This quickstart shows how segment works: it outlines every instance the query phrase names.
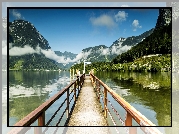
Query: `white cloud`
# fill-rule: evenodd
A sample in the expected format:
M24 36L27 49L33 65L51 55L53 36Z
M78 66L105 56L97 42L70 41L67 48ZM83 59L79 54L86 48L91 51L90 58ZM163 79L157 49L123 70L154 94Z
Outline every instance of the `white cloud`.
M59 63L63 63L66 64L70 62L71 62L73 61L69 58L65 59L65 57L64 56L60 56L56 55L54 51L50 49L49 50L45 50L41 49L41 51L46 57L55 61Z
M87 52L81 52L77 55L75 59L66 58L65 56L60 56L56 55L54 51L50 49L48 50L41 49L38 45L35 50L28 45L23 46L25 47L12 47L12 43L11 45L10 43L10 45L12 48L9 51L9 55L12 56L19 56L27 54L31 54L35 53L40 54L40 53L44 54L47 58L51 59L59 63L68 64L66 63L72 62L76 62L83 58L86 59L91 52L91 50ZM7 46L6 46L4 47L3 48L3 53L4 51L3 55L7 55Z
M24 17L22 17L22 15L16 10L12 10L12 12L13 16L17 19L24 19Z
M35 50L28 45L23 46L25 47L12 47L9 51L9 55L12 56L19 56L27 54L40 53L40 50L38 46L36 50Z
M139 21L138 20L134 20L132 24L135 28L136 27L139 25Z
M121 47L121 45L119 46L112 46L111 51L112 54L117 54L118 55L125 52L130 49L131 49L131 46L127 46L127 45Z
M109 55L110 53L110 49L108 48L100 48L100 49L96 51L96 53L100 53L100 55Z
M128 18L128 13L127 13L124 11L119 11L115 16L116 21L119 22L126 21L127 16Z
M104 48L101 54L104 55L109 55L110 53L110 52L109 48L105 48L105 50Z
M12 47L9 51L9 55L12 56L19 56L27 54L31 54L35 53L40 54L40 53L44 54L47 58L54 60L57 62L62 63L67 63L72 61L70 60L72 59L68 58L66 60L64 56L59 56L55 54L55 52L50 49L48 50L41 49L38 45L35 50L28 45L23 46L25 47ZM7 47L6 48L7 50Z
M83 52L83 51L78 54L75 59L72 60L72 62L76 62L83 58L83 59L87 59L88 55L90 55L92 50L87 51L89 52Z
M107 15L102 15L98 17L97 18L93 17L90 18L91 23L95 26L105 26L109 28L115 27L116 25L116 24L111 16Z
M122 52L126 52L127 50L131 49L131 46L128 46L126 45L122 47L121 50Z
M139 21L138 20L134 20L132 24L133 28L133 31L136 31L138 29L136 28L141 28L143 27L139 25Z

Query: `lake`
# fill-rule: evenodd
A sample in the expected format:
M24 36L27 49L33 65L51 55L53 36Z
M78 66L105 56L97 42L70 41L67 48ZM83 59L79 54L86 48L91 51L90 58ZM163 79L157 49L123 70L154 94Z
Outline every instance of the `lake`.
M95 75L100 79L112 89L121 96L129 103L155 124L158 126L171 126L171 72L151 73L145 73L109 72L97 72ZM45 72L21 71L10 71L9 74L9 125L12 126L21 119L51 97L70 83L70 72L66 71L57 72L53 71ZM54 112L65 97L66 96L62 96L58 101L53 104L51 108L46 111L47 121L51 117L53 112ZM118 105L114 103L114 105L119 111L123 115L125 111L121 111ZM50 124L54 126L56 119ZM64 118L61 125L65 122L65 118ZM36 121L33 125L37 125ZM109 124L112 125L110 121L109 120Z
M95 75L100 79L124 99L137 110L151 121L156 125L159 126L171 126L171 73L169 72L152 73L120 72L97 72ZM120 110L122 108L118 108L119 110L119 114L120 112L122 116L125 116L125 111ZM135 126L136 125L138 124L134 122ZM116 105L116 110L117 108L117 103Z
M9 125L11 126L13 125L32 111L44 102L54 95L63 88L70 83L70 73L68 72L46 71L48 72L42 71L37 72L29 71L10 71L9 74ZM64 94L61 98L56 101L47 111L46 109L46 121L50 119L50 118L64 99L66 94ZM56 125L53 123L57 120L55 118L54 121L49 125ZM37 125L37 122L31 125ZM66 119L64 119L63 124L65 120ZM64 110L64 108L61 109Z

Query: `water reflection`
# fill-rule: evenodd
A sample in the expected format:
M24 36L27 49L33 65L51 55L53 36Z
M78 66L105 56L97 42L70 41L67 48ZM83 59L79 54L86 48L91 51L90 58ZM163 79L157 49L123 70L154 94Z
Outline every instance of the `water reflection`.
M9 125L13 125L18 121L24 117L36 108L63 88L70 83L70 76L69 72L40 72L16 71L13 71L9 72L9 121ZM52 106L51 109L54 109L55 106ZM50 112L45 113L48 115L49 113ZM53 111L47 110L51 112Z
M161 126L171 126L171 75L172 74L163 72L164 73L140 73L124 72L120 73L112 72L99 72L95 75L99 78L117 93L121 96L134 107L144 115L155 124Z

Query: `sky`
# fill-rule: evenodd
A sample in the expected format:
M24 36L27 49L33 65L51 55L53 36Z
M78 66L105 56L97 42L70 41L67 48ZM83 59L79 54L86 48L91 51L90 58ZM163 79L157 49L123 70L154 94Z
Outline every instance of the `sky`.
M131 9L131 7L114 9L115 8L107 9L99 8L97 9L93 8L89 9L85 8L86 9L76 9L72 7L69 9L62 9L56 8L50 9L46 8L40 9L13 9L9 10L9 20L13 21L17 19L22 19L31 22L49 43L53 51L59 51L63 52L66 51L71 52L77 54L81 52L84 48L91 47L101 45L105 45L108 47L110 47L114 41L121 37L137 36L155 27L158 16L158 9ZM127 4L123 6L128 6Z

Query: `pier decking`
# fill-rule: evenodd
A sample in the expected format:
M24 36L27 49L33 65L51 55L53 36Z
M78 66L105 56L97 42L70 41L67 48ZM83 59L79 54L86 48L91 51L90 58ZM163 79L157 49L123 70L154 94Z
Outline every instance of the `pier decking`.
M102 107L101 109L101 105L98 100L92 85L90 78L90 76L86 76L84 82L83 86L80 93L77 101L73 112L69 122L68 126L107 126L107 122L105 118L104 117L104 113Z
M83 86L80 93L74 109L72 113L72 115L68 124L68 126L106 126L108 125L106 120L104 117L104 112L102 108L101 109L101 105L98 100L92 85L90 78L90 76L85 76L85 78ZM89 134L93 133L100 134L105 134L109 133L109 131L107 127L95 127L91 128L83 127L82 128L76 127L69 127L67 130L67 134L85 134L89 133Z

